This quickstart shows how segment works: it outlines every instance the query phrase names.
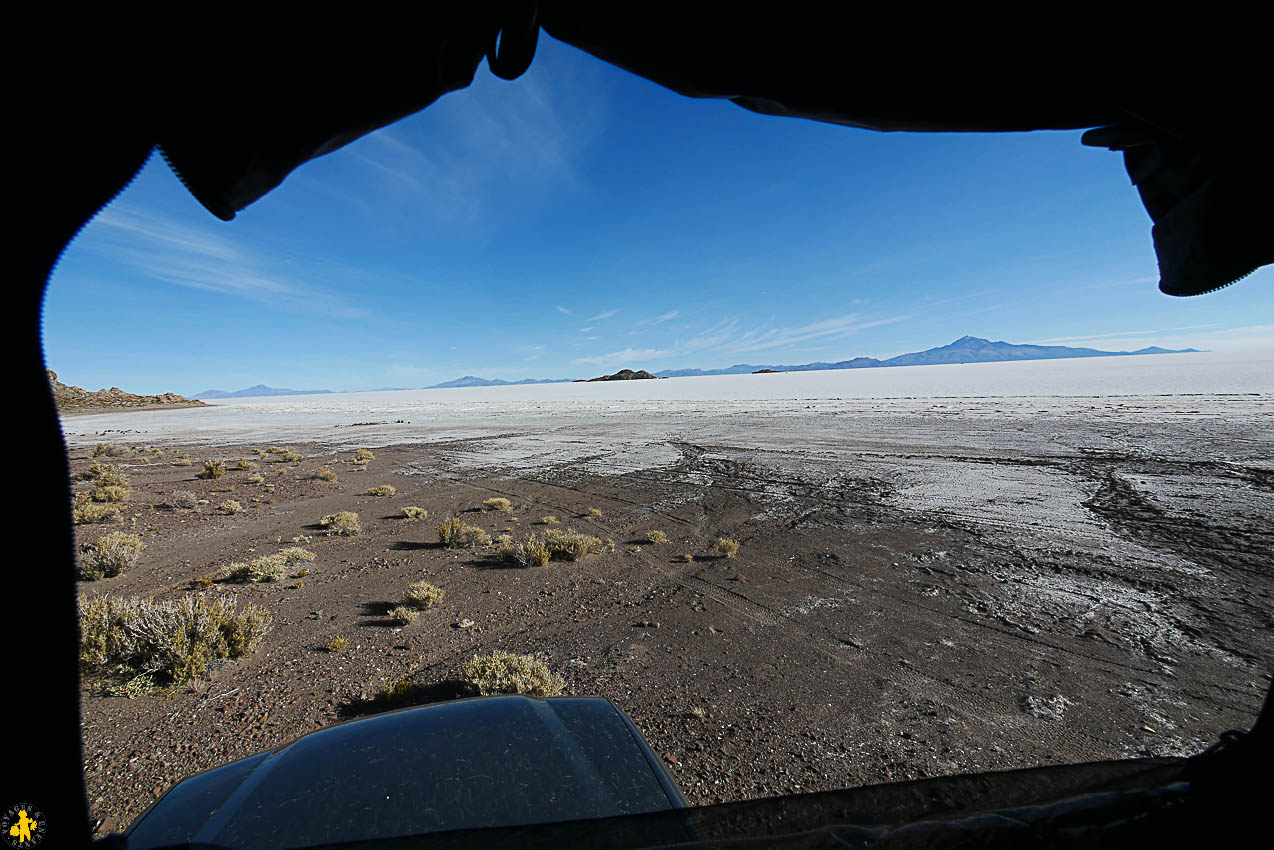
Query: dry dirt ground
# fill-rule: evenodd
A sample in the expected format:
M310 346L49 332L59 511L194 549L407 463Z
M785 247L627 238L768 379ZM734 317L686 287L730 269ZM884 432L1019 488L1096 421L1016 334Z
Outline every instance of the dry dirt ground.
M384 685L408 676L432 698L456 697L455 675L472 654L501 649L536 654L565 677L567 694L608 696L629 714L694 804L970 771L1201 750L1226 729L1251 725L1267 686L1274 649L1274 482L1261 432L1223 423L1209 426L1205 450L1173 453L1076 448L1077 439L1046 452L952 450L966 440L877 439L850 452L754 440L726 444L707 431L664 441L673 460L656 468L596 456L515 472L481 464L484 439L380 446L365 472L351 467L352 449L295 444L303 463L261 463L243 446L175 446L116 458L134 487L122 525L78 527L82 543L111 530L133 530L148 543L138 566L120 577L80 583L80 592L168 597L193 592L223 593L270 608L275 627L261 652L217 667L207 681L124 699L87 684L83 693L84 766L93 814L119 830L176 780L377 708L370 700ZM530 534L541 516L616 542L615 552L528 570L499 563L492 550L448 551L438 546L435 523L456 514L492 533ZM200 586L196 580L297 539L318 555L305 577L273 584ZM405 628L384 616L409 583L423 578L445 589L446 600ZM275 490L247 483L244 470L210 482L194 478L204 458L253 459ZM356 510L366 530L357 537L325 537L314 524L337 510ZM191 490L210 502L188 511L166 506L176 490ZM713 556L708 545L722 534L742 543L735 558ZM477 510L492 495L512 500L510 514ZM244 503L247 512L229 517L212 509L228 497ZM75 472L92 462L84 442L70 451ZM982 421L969 427L1025 430L1024 421ZM308 477L323 462L340 475L334 484ZM1194 438L1156 425L1163 446ZM907 428L948 428L939 411ZM400 518L406 504L427 508L428 520ZM397 487L394 498L363 494L380 483ZM336 634L350 641L343 653L324 649ZM651 529L667 533L666 545L647 541ZM184 451L195 465L171 464Z

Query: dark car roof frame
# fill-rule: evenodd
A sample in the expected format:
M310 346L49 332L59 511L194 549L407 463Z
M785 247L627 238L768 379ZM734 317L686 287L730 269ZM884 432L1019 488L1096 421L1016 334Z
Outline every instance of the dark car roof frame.
M1214 39L1196 17L1172 31L1093 20L1053 21L1048 30L1019 30L1007 41L999 14L921 17L908 7L892 13L785 4L783 11L696 11L684 3L618 4L541 3L438 4L415 26L380 21L360 27L340 20L310 26L206 20L197 28L173 25L159 39L130 20L84 21L73 31L51 19L29 30L22 56L37 75L55 66L61 71L14 88L9 137L19 144L9 183L24 237L13 241L10 338L16 455L10 475L25 485L21 510L38 525L41 561L10 563L4 623L13 742L26 742L5 780L7 800L29 800L44 811L50 831L87 840L90 832L80 749L78 634L65 446L45 370L40 331L43 293L59 258L78 231L126 187L158 144L200 203L224 219L266 192L300 164L426 106L442 94L467 86L484 55L502 75L513 76L531 61L538 29L690 97L724 97L755 111L888 131L947 132L1089 127L1085 142L1121 151L1153 222L1163 290L1185 295L1221 287L1274 259L1271 219L1271 109L1259 50L1248 51L1235 25ZM1237 766L1261 763L1271 751L1271 700L1250 733L1198 764L1218 782L1237 782Z

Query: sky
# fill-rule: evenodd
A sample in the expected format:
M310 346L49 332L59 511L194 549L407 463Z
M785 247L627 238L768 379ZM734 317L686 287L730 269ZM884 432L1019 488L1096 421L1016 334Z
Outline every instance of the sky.
M1151 345L1219 350L1274 347L1274 267L1214 294L1179 300L1159 293L1149 219L1115 152L1080 146L1080 131L1019 134L887 134L751 113L724 101L687 99L542 35L534 65L521 79L506 83L480 65L474 83L417 114L297 169L281 186L228 223L217 220L190 196L156 153L123 194L81 232L58 264L45 299L45 361L65 382L91 389L114 386L141 393L234 390L256 384L303 389L417 388L467 375L504 379L593 377L618 370L788 364L895 355L945 344L967 334L997 340L1129 350Z

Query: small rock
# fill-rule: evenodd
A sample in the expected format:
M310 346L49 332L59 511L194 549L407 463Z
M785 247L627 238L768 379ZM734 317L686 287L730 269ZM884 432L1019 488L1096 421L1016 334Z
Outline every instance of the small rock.
M464 618L454 623L454 627L458 629L470 629L474 628L475 624L473 620L466 618Z

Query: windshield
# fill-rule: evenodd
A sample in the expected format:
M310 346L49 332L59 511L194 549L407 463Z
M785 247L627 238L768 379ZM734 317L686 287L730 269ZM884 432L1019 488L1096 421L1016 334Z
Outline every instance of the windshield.
M398 708L494 692L607 697L623 710L692 806L976 771L1202 751L1225 730L1250 726L1268 685L1270 552L1274 547L1270 420L1274 407L1273 273L1186 302L1158 295L1145 215L1114 154L1080 146L1078 133L888 135L748 113L724 102L685 99L543 36L533 67L513 84L480 71L472 87L304 167L229 225L209 217L158 158L76 238L50 282L43 328L71 460L82 616L84 772L100 831L121 830L175 782L340 722Z

